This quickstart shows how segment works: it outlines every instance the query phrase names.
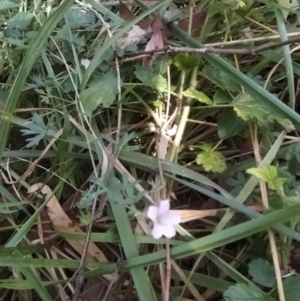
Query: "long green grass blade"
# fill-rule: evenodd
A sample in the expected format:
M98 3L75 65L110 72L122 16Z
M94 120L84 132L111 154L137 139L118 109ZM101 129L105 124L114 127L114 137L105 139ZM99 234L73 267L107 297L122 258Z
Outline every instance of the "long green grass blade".
M46 301L52 301L52 299L48 292L41 281L33 267L32 267L28 266L30 267L24 267L20 268L21 271L25 276L27 280L33 287L41 299L41 300Z
M282 209L243 223L214 233L205 237L197 239L182 245L171 248L171 255L172 259L179 259L212 250L223 245L225 245L265 230L271 227L277 223L285 222L291 218L300 214L300 205L296 205L288 208ZM159 251L154 253L141 256L131 259L126 260L123 264L123 269L127 270L133 267L142 266L154 265L166 260L166 251ZM108 265L94 271L88 272L86 275L90 277L99 275L103 275L103 273L112 273L117 265ZM0 264L1 262L1 256L0 258Z
M27 50L24 58L21 65L16 78L13 82L7 101L6 100L5 112L12 115L17 105L24 84L28 75L32 68L34 63L39 55L46 41L57 24L62 18L65 13L69 8L73 4L74 0L65 0L45 22L40 29L35 37L30 44ZM0 162L2 161L2 157L4 149L6 145L7 139L9 133L10 123L6 118L2 118L0 122Z
M236 202L232 202L232 200L227 199L215 193L188 181L184 180L175 177L171 177L173 178L177 181L195 190L208 196L213 199L214 199L227 206L228 206L237 211L243 213L248 216L252 218L256 218L261 216L263 215L259 213ZM300 241L300 233L297 232L291 229L286 226L279 223L279 224L274 225L273 228L279 232L298 241Z
M139 256L139 252L132 230L128 215L126 211L126 206L118 201L118 197L117 199L110 199L110 202L113 213L115 219L119 234L127 259L137 257ZM135 286L139 296L139 300L143 301L154 300L156 299L152 293L153 289L151 289L152 283L148 280L148 276L143 268L144 267L136 267L130 269Z
M300 214L300 205L296 205L291 207L279 210L232 227L186 243L172 248L171 251L171 255L172 259L179 259L212 250L218 247L244 238L254 234L268 229L277 223L282 223ZM67 268L77 268L80 262L79 260L53 259L47 259L39 258L37 259L21 257L14 257L0 256L0 266L13 267L26 267L30 266L35 267L41 267L52 268L56 267ZM125 260L122 265L122 269L127 270L138 267L144 267L166 261L166 251L158 251L153 253L140 256ZM87 277L102 275L115 272L118 264L90 262L86 262L86 268L95 268L95 270L86 273Z

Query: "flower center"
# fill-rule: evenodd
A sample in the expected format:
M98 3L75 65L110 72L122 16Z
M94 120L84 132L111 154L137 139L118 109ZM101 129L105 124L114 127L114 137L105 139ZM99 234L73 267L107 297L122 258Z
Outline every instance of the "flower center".
M157 223L163 225L165 224L164 217L164 215L158 215L157 218Z

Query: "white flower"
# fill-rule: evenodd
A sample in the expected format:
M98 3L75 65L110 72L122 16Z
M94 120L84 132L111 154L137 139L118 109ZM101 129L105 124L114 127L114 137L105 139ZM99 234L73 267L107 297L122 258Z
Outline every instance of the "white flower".
M147 213L148 218L152 220L154 224L153 227L152 232L152 236L156 239L158 239L164 236L168 238L174 237L176 234L176 230L174 226L179 224L181 220L180 214L173 212L170 211L170 202L167 200L161 200L158 206L150 206Z
M90 60L88 59L83 59L82 58L81 63L84 67L86 70L88 68L90 64Z

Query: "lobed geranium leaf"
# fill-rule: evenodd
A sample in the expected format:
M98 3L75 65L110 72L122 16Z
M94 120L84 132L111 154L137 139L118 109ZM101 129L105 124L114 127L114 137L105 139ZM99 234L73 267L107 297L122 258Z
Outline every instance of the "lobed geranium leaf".
M247 121L255 119L262 125L264 125L275 120L285 117L265 103L259 100L254 98L251 94L247 93L241 93L234 99L232 103L237 114L240 117L244 120Z
M137 66L136 67L136 71L134 72L136 76L144 85L152 88L159 92L166 92L168 88L167 79L157 72L154 71L147 67L144 67L139 65Z
M216 173L220 173L226 170L227 166L226 163L225 158L221 152L216 151L212 149L210 145L207 144L202 146L203 151L198 154L196 159L196 163L203 166L203 168L207 171L215 172Z
M277 167L270 165L268 165L262 168L251 168L247 170L248 173L256 176L267 183L270 189L274 190L278 190L282 189L283 184L287 181L287 178L285 178L279 177Z
M248 300L255 301L275 301L274 299L263 292L254 287L250 285L239 283L238 284L231 286L225 291L223 295L225 300L228 301L244 301Z
M274 269L270 263L270 262L261 258L260 258L252 260L249 264L248 269L249 275L253 277L253 280L257 283L263 285L261 286L269 287L273 288L275 284Z
M111 73L107 73L99 76L97 78L87 89L83 90L80 94L80 98L86 113L91 114L100 104L106 108L110 106L113 102L115 98L118 91L118 84L117 77Z

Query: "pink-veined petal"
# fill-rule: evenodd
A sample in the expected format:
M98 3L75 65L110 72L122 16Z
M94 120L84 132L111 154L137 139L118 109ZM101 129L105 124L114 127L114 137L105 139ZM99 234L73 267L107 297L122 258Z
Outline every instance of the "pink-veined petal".
M158 214L158 209L159 211L158 207L154 206L149 206L147 213L148 218L154 222L156 222Z
M165 214L160 217L160 222L161 224L170 225L177 225L181 222L181 218L179 214L174 212L169 211L169 212Z
M158 215L160 216L168 212L169 212L170 208L170 202L167 200L162 200L162 202L161 200L159 204Z
M153 238L158 239L162 237L163 236L164 228L166 226L161 225L157 223L154 223L154 225L151 233L153 237Z
M162 229L163 229L163 235L167 238L171 238L175 236L176 235L176 231L174 227L175 226L165 225L164 225Z

